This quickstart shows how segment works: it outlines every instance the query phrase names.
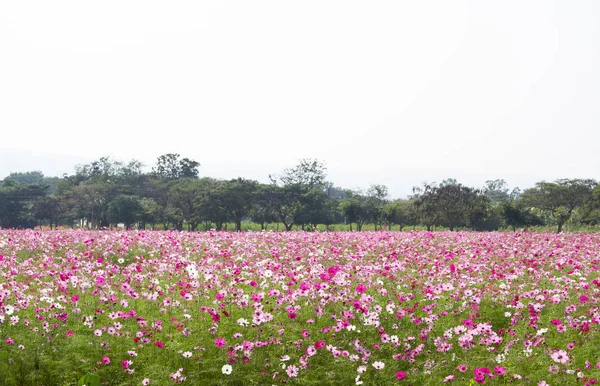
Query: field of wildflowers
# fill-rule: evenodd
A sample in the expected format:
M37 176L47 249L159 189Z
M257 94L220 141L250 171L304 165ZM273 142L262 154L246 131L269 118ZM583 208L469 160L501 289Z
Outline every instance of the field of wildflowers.
M593 385L600 376L600 234L413 232L315 233L294 232L206 233L166 232L10 231L0 231L0 385L282 385L438 385L444 383L460 385Z

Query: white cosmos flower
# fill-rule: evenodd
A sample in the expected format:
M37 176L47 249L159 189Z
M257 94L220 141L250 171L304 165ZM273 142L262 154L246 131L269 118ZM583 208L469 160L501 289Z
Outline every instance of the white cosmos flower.
M382 370L385 366L385 364L384 363L380 361L377 361L372 364L374 368L378 370Z
M222 373L226 375L230 375L231 374L233 369L231 365L227 364L222 366Z
M5 308L5 314L10 316L11 315L14 313L14 307L10 305L6 305Z

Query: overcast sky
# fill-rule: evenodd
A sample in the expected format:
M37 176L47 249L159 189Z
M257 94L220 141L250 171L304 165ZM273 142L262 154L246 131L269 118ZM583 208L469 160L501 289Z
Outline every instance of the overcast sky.
M109 155L126 162L135 157L151 167L160 154L174 152L201 162L200 175L221 178L246 177L266 182L269 175L310 156L326 162L330 181L347 188L366 188L373 183L387 184L393 197L405 197L413 186L450 177L471 186L482 186L487 179L504 178L510 186L531 187L536 181L570 177L600 178L600 0L482 1L194 1L43 1L0 1L0 178L13 171L37 169L50 176L73 172L73 165Z

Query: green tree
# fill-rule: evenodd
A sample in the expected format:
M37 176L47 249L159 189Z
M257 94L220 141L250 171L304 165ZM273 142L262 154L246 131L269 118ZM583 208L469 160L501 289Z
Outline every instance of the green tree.
M272 191L277 189L277 187L273 185L269 185L259 184L256 191L249 214L252 220L253 221L261 225L261 230L265 230L265 224L276 222L278 217L272 201L273 192Z
M371 217L372 212L369 211L369 206L368 197L364 195L359 191L347 191L347 198L342 199L339 205L339 209L345 221L350 227L350 231L352 231L352 224L356 224L357 231L361 231L363 226Z
M33 206L33 214L36 220L47 220L51 230L53 226L58 226L59 222L67 217L67 206L64 197L51 195L49 196L41 196L37 198Z
M367 191L367 197L365 202L368 220L375 225L375 230L382 227L382 224L385 222L386 218L385 206L387 203L388 190L386 186L382 185L372 185Z
M143 209L139 196L120 194L115 199L110 202L108 210L109 221L114 224L123 223L126 229L130 229L142 217Z
M206 190L206 181L191 179L181 179L169 187L169 209L167 213L170 221L175 225L176 229L182 230L184 224L188 224L188 230L195 230L197 226L202 220L202 203L199 199Z
M270 191L274 211L277 215L279 221L283 223L288 232L294 224L303 225L313 223L314 213L321 209L324 202L323 197L326 186L325 182L326 174L326 166L321 162L314 159L303 159L294 167L290 169L285 169L281 175L275 176L269 176L275 188Z
M438 223L441 213L439 209L437 200L434 199L435 189L438 189L436 184L423 183L421 187L413 187L413 195L411 199L413 205L414 213L416 213L421 223L425 225L428 231L431 231L432 227Z
M446 179L444 183L438 186L425 184L415 204L419 209L422 219L425 219L428 229L433 225L439 222L440 225L446 225L452 231L458 226L463 226L468 224L471 217L475 212L481 208L482 199L481 198L482 194L479 190L468 187L458 183L454 180L449 184Z
M5 179L0 185L0 227L7 228L33 228L35 225L35 219L33 211L35 201L40 197L45 195L48 187L44 185L32 184L23 184L10 179Z
M161 178L173 179L180 178L198 178L199 173L198 168L201 164L188 158L179 159L180 155L176 153L168 153L158 157L156 165L153 169L153 173Z
M222 205L223 209L228 215L231 221L235 222L235 231L241 231L241 224L242 220L250 215L253 202L257 193L258 183L255 181L239 178L228 181L223 181L219 186L219 199Z
M26 184L35 184L42 185L46 184L46 179L41 171L30 171L26 172L14 172L9 174L4 180L11 180L19 183Z
M505 202L509 199L508 189L506 181L502 179L497 179L495 180L488 180L482 190L483 194L487 197L491 205L494 206L500 205Z
M546 182L544 181L536 183L535 187L525 190L521 196L521 199L525 205L536 208L550 215L557 225L557 233L561 232L564 224L570 219L574 211L578 208L583 208L587 203L593 199L593 190L598 185L596 181L589 179L561 179L554 182Z
M417 220L414 215L414 213L411 209L412 205L413 205L412 201L406 200L395 200L388 203L384 206L384 212L386 221L389 225L391 231L392 225L398 225L401 232L405 226L416 225Z

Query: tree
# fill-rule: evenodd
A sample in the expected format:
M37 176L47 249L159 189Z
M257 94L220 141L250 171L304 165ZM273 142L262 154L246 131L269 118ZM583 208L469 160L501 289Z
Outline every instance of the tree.
M369 206L368 197L364 195L359 191L347 191L347 198L342 199L339 205L339 209L344 218L346 223L350 225L350 231L352 231L352 223L356 224L357 231L361 231L363 226L372 216L372 211L369 210Z
M22 172L10 173L4 180L10 180L24 184L33 184L44 185L46 181L44 175L41 171L30 171L26 172Z
M424 182L421 187L413 187L413 195L411 198L413 205L414 211L418 216L420 220L426 227L428 231L431 231L432 227L437 224L440 216L440 211L438 207L438 202L434 199L435 189L437 189L437 185L435 183L431 184Z
M488 199L492 206L496 206L501 204L509 199L508 189L506 181L502 179L498 179L494 180L490 180L486 181L486 184L483 189L483 193Z
M252 208L252 203L257 192L258 183L255 181L239 178L228 181L224 181L220 184L218 193L224 210L235 224L235 231L241 231L241 224L242 220L249 215Z
M517 228L532 226L537 225L542 225L543 223L541 219L525 207L523 202L512 197L502 205L502 215L506 225L512 228L513 232L515 232Z
M158 205L154 199L149 197L143 197L138 201L141 207L141 211L139 215L139 225L141 229L145 229L148 224L150 225L151 229L154 229L154 225L158 222L159 216L159 209Z
M68 196L67 201L74 211L75 216L81 220L86 219L88 228L95 228L99 229L110 225L109 214L109 206L111 202L119 194L118 187L114 182L110 181L100 182L91 182L92 180L76 186L70 191Z
M36 225L33 211L34 202L40 197L44 196L48 187L44 185L32 184L23 184L10 179L5 179L0 185L0 227L7 228L32 228Z
M108 214L110 222L114 224L123 223L126 229L128 230L141 218L143 210L139 197L134 195L129 195L121 194L109 203Z
M367 215L369 219L375 226L376 231L378 227L380 228L385 221L386 215L385 210L385 206L387 203L388 190L386 186L382 185L372 185L367 191L366 207Z
M168 213L169 219L175 225L176 229L182 230L184 223L187 223L189 230L195 230L202 219L202 213L201 211L202 203L199 199L206 190L205 181L190 179L183 179L174 183L169 189L169 209Z
M294 167L290 169L285 169L281 175L277 176L269 176L272 183L276 188L271 190L273 207L279 218L288 232L294 224L299 224L303 226L311 223L315 212L319 210L323 204L323 194L325 190L326 166L321 162L314 159L303 159Z
M588 201L586 205L584 205L583 210L582 217L582 221L587 224L600 224L600 184L593 189L592 194L592 199Z
M53 225L58 227L58 222L62 219L66 217L67 209L64 197L50 196L42 196L37 198L33 206L33 214L36 220L47 220L52 231Z
M261 225L261 230L265 230L265 224L276 222L278 217L271 200L272 195L270 191L277 188L276 186L270 185L259 184L256 191L249 214L252 220L253 221Z
M168 153L158 157L156 165L153 171L156 175L162 178L178 178L180 174L180 166L179 159L180 155L175 153Z
M570 219L575 209L584 207L587 203L593 199L593 190L598 185L596 181L589 179L561 179L554 182L546 182L544 181L536 183L535 187L526 190L521 196L521 200L528 206L540 209L542 212L546 212L553 218L557 225L557 232L560 233L566 221Z
M425 184L415 204L419 208L422 218L426 220L426 224L429 230L431 226L439 222L447 226L452 231L455 227L467 225L470 217L480 208L482 194L479 190L468 187L458 183L454 180L449 184L446 179L445 183L438 186Z
M302 159L296 166L290 169L285 169L283 174L279 175L278 178L283 186L296 186L306 191L318 187L322 187L325 185L326 171L326 167L321 161L314 159ZM272 181L277 181L270 176Z
M179 163L180 168L179 175L180 178L198 178L199 173L198 168L201 164L199 162L192 160L188 158L183 158Z
M392 225L398 225L401 231L406 226L411 225L415 225L417 220L414 216L414 212L411 210L412 202L407 200L395 200L388 203L384 206L384 210L385 218L391 229Z
M168 153L158 157L156 165L153 169L153 173L159 177L168 179L187 178L198 178L199 173L198 168L201 164L188 158L179 159L180 155L176 153Z

